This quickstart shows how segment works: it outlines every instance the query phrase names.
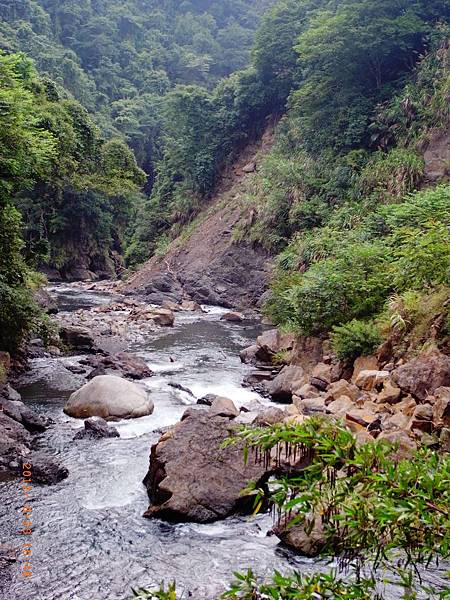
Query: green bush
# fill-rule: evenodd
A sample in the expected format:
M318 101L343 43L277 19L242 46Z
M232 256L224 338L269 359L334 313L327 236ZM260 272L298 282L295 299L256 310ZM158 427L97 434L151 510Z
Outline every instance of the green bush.
M354 320L346 324L333 327L333 332L331 338L333 349L340 359L351 361L362 355L369 355L381 344L382 339L376 326L372 323L363 321Z
M39 320L40 312L28 289L19 287L11 287L7 285L0 280L0 349L15 355L23 340L30 332Z

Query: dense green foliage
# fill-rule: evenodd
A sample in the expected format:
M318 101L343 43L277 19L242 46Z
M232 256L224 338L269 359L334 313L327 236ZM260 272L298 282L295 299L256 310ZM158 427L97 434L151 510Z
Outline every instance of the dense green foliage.
M368 593L375 583L379 572L401 574L406 597L413 598L412 584L419 564L429 564L434 556L447 561L450 554L450 531L448 517L450 502L449 486L450 456L426 450L417 450L412 457L401 458L396 447L384 441L374 441L361 446L348 430L331 421L313 417L301 425L284 424L266 428L243 428L229 441L244 440L248 460L266 460L269 455L279 456L284 452L288 457L303 459L309 456L310 464L300 474L288 475L269 486L268 490L259 490L256 502L260 506L259 496L268 494L278 508L276 512L280 526L287 527L302 524L308 531L319 518L324 530L324 555L339 555L343 566L352 563L358 570L365 565L370 574L366 588L357 589L331 578L323 588L329 598L377 598L376 592ZM269 598L308 598L306 585L313 583L298 576L286 579L279 577L260 590L257 584L242 576L239 584L226 596L232 598L263 598L262 593L268 593ZM440 591L423 589L431 598ZM250 594L253 585L255 596Z
M30 60L21 54L0 55L0 154L2 158L0 180L0 348L16 352L22 339L35 324L38 313L31 299L28 283L30 279L29 265L35 265L49 258L63 269L70 269L78 259L82 250L88 250L90 260L106 260L114 237L120 244L121 218L130 194L135 193L144 180L144 174L137 166L134 156L121 140L103 141L85 110L75 101L65 96L49 81L39 78ZM17 207L26 219L25 229L26 250L23 254L22 219Z

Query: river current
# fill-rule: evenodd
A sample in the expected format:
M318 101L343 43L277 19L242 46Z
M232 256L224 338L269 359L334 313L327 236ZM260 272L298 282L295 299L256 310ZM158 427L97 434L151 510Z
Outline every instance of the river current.
M0 577L0 598L7 600L130 600L132 587L150 586L175 580L182 599L216 600L233 578L233 572L251 568L260 575L271 574L275 568L285 572L293 568L304 572L316 569L319 562L297 556L279 545L276 536L266 536L272 525L271 517L262 515L256 518L235 517L213 524L169 524L141 517L150 503L142 481L148 469L150 446L158 440L161 429L177 422L188 405L196 401L187 394L171 387L169 383L174 382L190 389L196 397L211 393L230 397L241 407L258 396L240 385L249 368L239 361L239 350L253 343L262 328L257 324L232 324L219 320L223 310L210 308L206 314L178 313L175 328L160 330L149 342L130 349L145 359L156 375L144 382L152 391L155 411L150 417L114 424L120 432L120 439L73 441L74 434L84 423L65 416L62 409L67 397L45 382L22 390L23 398L32 408L52 418L56 422L40 439L40 446L69 468L70 478L52 487L33 486L30 500L33 509L32 560L33 578L23 579L18 564L8 567L6 574ZM23 494L17 481L0 483L0 516L2 543L19 548L23 542L18 533ZM58 296L61 309L69 311L111 301L108 295L59 286L53 290ZM67 362L74 359L37 359L37 365L49 369L59 360ZM385 598L398 598L393 590ZM432 582L435 576L424 574Z

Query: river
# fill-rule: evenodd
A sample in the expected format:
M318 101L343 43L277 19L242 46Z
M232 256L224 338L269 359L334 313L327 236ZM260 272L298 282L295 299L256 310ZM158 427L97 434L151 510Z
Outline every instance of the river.
M149 586L176 580L181 599L216 600L233 577L233 571L251 569L261 575L295 568L303 572L316 570L320 562L297 556L281 546L275 536L266 536L272 525L271 517L262 515L255 518L234 517L214 524L170 524L142 518L149 502L142 480L147 472L151 445L158 440L162 428L176 423L193 399L187 394L173 389L168 383L174 382L189 388L198 398L210 392L232 398L241 407L258 396L240 385L249 368L239 361L239 351L252 343L262 330L260 324L231 324L220 320L223 309L209 308L207 313L178 313L174 329L161 329L149 340L129 349L143 357L156 375L143 382L151 389L156 411L149 417L115 424L121 435L119 439L73 441L74 434L84 423L65 416L61 410L68 396L51 384L51 378L22 390L24 401L37 411L52 418L56 423L39 439L39 446L54 456L70 470L69 478L53 487L33 486L31 497L34 527L31 539L33 578L23 579L17 564L7 568L6 576L0 576L0 598L7 600L130 600L132 587ZM23 497L18 481L0 482L0 512L2 543L20 548L22 541L17 533ZM59 285L53 291L58 297L61 310L70 311L111 302L111 295ZM60 360L65 364L76 359L63 357L59 359L36 359L33 366L50 373ZM443 590L442 574L430 568L423 575L426 583ZM400 592L390 586L382 596L387 600L399 598Z
M147 361L156 375L143 383L152 389L155 411L151 417L115 424L121 435L121 439L73 441L74 434L83 424L66 416L61 411L67 397L45 382L22 391L25 401L36 410L54 419L56 424L40 438L40 446L59 459L70 471L69 478L56 486L33 486L31 503L33 510L33 577L27 581L22 577L17 566L11 566L12 578L1 582L0 597L11 600L129 600L132 587L145 586L175 579L184 599L209 600L217 597L231 579L234 571L251 567L261 574L272 572L274 568L285 570L290 563L303 570L312 567L312 561L297 557L278 546L277 539L266 535L271 526L271 517L233 518L210 525L187 524L173 525L141 517L150 504L142 480L148 469L150 446L158 440L160 428L176 423L193 399L169 386L170 381L188 387L198 398L210 392L233 398L239 406L254 399L257 395L241 387L241 382L248 368L239 361L239 350L252 343L261 330L259 325L234 325L220 321L222 309L209 309L208 314L178 313L175 328L162 330L142 347L131 348ZM23 498L17 482L0 483L0 514L3 543L19 546L18 525ZM109 302L110 296L62 287L55 288L62 310L69 310ZM37 359L38 366L49 368L59 359Z

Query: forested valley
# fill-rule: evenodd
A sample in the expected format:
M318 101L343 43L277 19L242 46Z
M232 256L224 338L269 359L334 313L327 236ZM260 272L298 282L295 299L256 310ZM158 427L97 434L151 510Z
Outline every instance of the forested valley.
M450 419L450 3L439 0L0 0L0 396L9 417L34 435L52 429L48 448L80 476L81 469L66 440L90 440L98 466L115 439L123 481L109 505L90 482L88 507L71 503L72 528L81 539L79 516L88 519L96 541L120 566L105 588L113 599L126 588L137 599L181 600L186 592L197 600L343 600L448 600ZM142 525L122 509L136 503L144 474L135 456L147 452L151 437L151 464L144 482L151 504L144 516L168 527L146 529L153 546L167 549L160 579L149 581ZM95 510L117 510L121 545L103 538ZM0 438L0 476L22 464ZM30 416L7 382L21 383L40 416ZM65 309L41 301L51 281ZM279 548L261 534L269 511ZM90 417L107 419L101 425L88 419L73 439L71 426ZM332 568L301 560L332 557ZM57 581L48 600L70 589ZM242 513L254 515L243 534ZM21 453L36 449L21 437ZM180 557L190 554L195 576ZM100 586L88 600L104 600ZM134 492L124 501L121 494L127 485ZM52 390L58 377L68 388ZM100 477L99 491L111 483ZM0 596L3 582L0 550Z

